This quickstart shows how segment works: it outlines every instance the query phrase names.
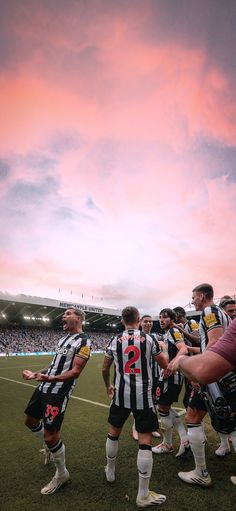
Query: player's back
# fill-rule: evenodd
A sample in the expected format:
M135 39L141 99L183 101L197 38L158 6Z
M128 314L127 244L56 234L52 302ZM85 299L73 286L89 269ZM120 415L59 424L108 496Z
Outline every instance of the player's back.
M139 409L150 408L153 406L152 399L152 379L151 358L158 353L158 349L154 339L149 335L134 329L129 329L113 338L110 343L106 353L114 359L115 367L115 377L114 381L115 389L115 396L114 401L116 405L132 409Z

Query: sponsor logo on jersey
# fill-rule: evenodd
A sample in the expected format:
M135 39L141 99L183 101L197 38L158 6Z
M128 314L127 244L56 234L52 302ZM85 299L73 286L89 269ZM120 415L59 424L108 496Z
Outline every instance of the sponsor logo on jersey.
M67 355L68 351L68 349L64 347L57 347L55 350L56 353L59 354L63 355Z

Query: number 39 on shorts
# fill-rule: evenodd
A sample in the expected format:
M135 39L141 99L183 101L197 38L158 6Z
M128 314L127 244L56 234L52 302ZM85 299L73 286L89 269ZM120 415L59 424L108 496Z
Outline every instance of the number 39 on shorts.
M131 358L126 362L124 369L125 374L140 374L141 371L140 368L135 367L135 363L139 360L140 356L140 351L138 347L136 346L131 345L127 347L124 352L125 355L129 355L132 354Z

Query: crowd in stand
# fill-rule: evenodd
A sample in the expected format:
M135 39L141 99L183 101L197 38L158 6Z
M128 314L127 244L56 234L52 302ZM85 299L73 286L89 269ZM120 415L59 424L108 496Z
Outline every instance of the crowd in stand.
M56 330L51 328L32 327L14 327L9 326L0 328L0 353L42 352L49 352L54 350L59 338L61 337L61 329ZM90 336L92 342L93 350L104 350L111 337L110 333L85 332Z

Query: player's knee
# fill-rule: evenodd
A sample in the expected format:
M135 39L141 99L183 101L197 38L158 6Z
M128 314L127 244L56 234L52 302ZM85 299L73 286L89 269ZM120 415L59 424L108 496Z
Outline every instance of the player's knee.
M26 427L30 428L28 429L33 429L38 425L40 421L32 417L27 415L24 422Z
M186 422L189 423L197 424L201 423L206 415L207 412L206 411L201 409L193 408L188 407L186 415Z
M198 410L194 409L188 408L186 413L185 420L187 424L199 424L197 423L201 422L201 418L199 416Z
M46 429L44 431L44 438L45 442L49 448L55 445L58 441L60 437L60 432L58 431L50 431Z

